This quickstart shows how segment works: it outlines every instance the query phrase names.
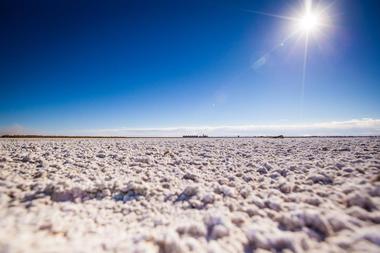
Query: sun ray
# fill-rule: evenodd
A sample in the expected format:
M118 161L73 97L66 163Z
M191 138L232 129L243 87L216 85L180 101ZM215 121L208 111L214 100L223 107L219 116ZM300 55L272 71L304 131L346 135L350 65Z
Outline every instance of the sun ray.
M243 11L255 14L271 17L285 20L290 21L296 21L296 18L289 16L280 15L264 12L250 10L246 9L242 9L242 11Z
M334 0L332 1L328 4L326 6L322 7L321 12L322 13L327 13L328 9L329 11L330 9L337 1L338 0Z
M302 6L297 15L291 16L280 15L252 10L242 10L244 11L252 13L271 17L288 21L291 21L294 30L288 36L283 39L281 43L277 45L267 52L264 56L268 55L277 49L291 38L296 37L296 41L301 39L304 41L303 52L301 87L299 111L301 120L303 116L305 91L307 73L308 55L310 40L312 38L323 37L323 33L326 28L334 27L331 22L332 15L328 13L330 8L334 5L337 0L334 0L326 5L315 4L314 0L301 0L301 4ZM294 36L298 34L300 36Z
M305 38L304 49L303 63L302 74L301 90L300 101L300 118L302 121L303 115L304 100L305 88L306 76L308 55L309 39L309 35L307 34Z

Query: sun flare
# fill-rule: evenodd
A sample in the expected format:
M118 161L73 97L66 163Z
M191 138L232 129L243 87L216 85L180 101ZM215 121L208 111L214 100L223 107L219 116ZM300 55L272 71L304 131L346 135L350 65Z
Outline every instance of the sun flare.
M252 67L256 70L266 63L268 57L273 52L283 47L291 41L296 42L302 42L297 44L303 46L298 48L303 51L303 56L302 77L300 101L300 118L302 118L303 103L305 86L307 74L307 68L309 49L311 43L317 43L322 40L326 40L326 35L328 35L329 31L333 26L332 21L331 9L335 1L334 0L330 3L320 3L323 1L303 0L299 0L299 5L294 6L294 9L287 15L283 15L249 10L249 12L286 21L288 25L286 28L286 35L279 44L278 44L257 60L255 62ZM318 48L322 48L319 44Z
M326 21L326 17L325 13L326 9L321 6L317 6L313 5L313 1L311 0L305 0L304 3L304 8L302 12L297 16L293 17L296 32L304 33L307 34L314 33L320 30L320 29Z
M307 33L313 32L317 31L321 24L321 18L318 14L312 13L306 13L306 14L297 20L297 29L300 31Z

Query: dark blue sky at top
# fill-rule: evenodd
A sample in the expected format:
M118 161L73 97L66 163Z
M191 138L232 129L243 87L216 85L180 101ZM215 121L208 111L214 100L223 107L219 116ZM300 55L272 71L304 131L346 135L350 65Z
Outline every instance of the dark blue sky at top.
M267 56L265 64L256 69L252 67L257 60L274 47L289 33L289 22L249 12L249 10L288 15L301 2L296 0L233 1L36 1L1 1L0 26L0 128L16 124L42 131L61 132L84 129L131 127L154 127L292 122L308 122L352 119L357 118L380 118L380 27L380 2L375 0L337 0L330 9L333 19L334 27L327 29L325 36L316 37L310 44L302 115L300 115L300 103L303 55L303 43L293 38ZM332 1L318 1L324 4Z

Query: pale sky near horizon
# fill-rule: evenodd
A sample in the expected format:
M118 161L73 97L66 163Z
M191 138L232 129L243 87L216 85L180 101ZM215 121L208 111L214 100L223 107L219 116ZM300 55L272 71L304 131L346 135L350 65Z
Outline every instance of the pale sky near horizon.
M310 35L307 61L304 69L304 35L293 36L284 42L294 28L293 22L264 14L296 17L296 13L303 8L303 0L229 1L118 1L59 1L6 1L1 2L0 28L0 51L0 133L21 133L95 135L178 136L185 134L234 135L380 135L380 74L378 60L380 56L380 21L377 11L380 7L380 2L375 0L332 0L312 1L315 9L330 6L326 12L330 24Z

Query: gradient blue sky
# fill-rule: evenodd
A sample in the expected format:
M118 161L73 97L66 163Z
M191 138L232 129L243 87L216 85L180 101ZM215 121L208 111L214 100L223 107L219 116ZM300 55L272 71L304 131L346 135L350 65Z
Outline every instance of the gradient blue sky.
M324 5L334 2L329 10L333 26L310 42L302 114L300 108L303 56L303 42L292 38L270 54L265 54L281 42L289 33L290 22L250 12L256 11L287 15L302 5L302 0L228 1L71 1L65 0L47 1L9 1L1 1L0 54L0 129L21 128L40 133L59 134L88 134L99 133L128 134L127 129L167 129L173 127L232 126L305 125L323 122L347 122L356 119L376 121L374 134L380 133L380 67L380 20L379 16L380 2L376 0L313 1L317 4ZM265 55L267 61L258 67L255 62Z

